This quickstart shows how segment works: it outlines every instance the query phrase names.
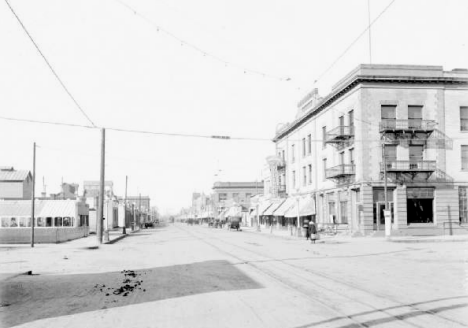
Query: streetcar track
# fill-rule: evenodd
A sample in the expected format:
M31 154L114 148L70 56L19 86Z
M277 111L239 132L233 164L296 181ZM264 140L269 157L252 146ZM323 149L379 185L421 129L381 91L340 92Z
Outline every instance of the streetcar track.
M319 303L330 311L340 315L340 317L344 319L346 318L356 324L360 327L368 328L370 326L363 324L357 320L341 312L335 308L315 298L312 298L310 294L306 293L298 286L288 281L287 282L279 276L270 271L261 268L257 265L253 264L252 262L248 262L249 265L257 270L263 274L268 276L276 281L289 288L306 296L306 297L314 302ZM240 261L244 261L240 257L228 252L213 244L197 236L193 233L183 229L186 233L187 232L196 238L214 248L218 251L234 258ZM213 238L219 240L219 238Z
M313 270L295 265L285 261L290 261L291 259L282 260L273 258L269 256L242 246L228 242L220 238L209 235L211 238L226 244L267 259L268 260L261 260L247 261L219 248L211 243L207 242L206 239L195 236L192 232L188 232L193 236L222 252L238 259L243 264L247 264L281 282L287 286L299 291L303 294L310 296L304 293L300 288L286 284L282 278L274 274L265 272L266 268L261 268L254 263L276 262L300 271L315 275L323 279L332 281L336 284L340 284L348 288L354 289L360 292L369 294L376 297L398 304L398 306L389 307L384 309L380 309L361 301L349 297L348 295L339 293L335 290L324 287L309 278L305 278L296 273L276 267L279 270L295 276L320 288L348 299L354 302L357 302L364 306L369 307L376 311L371 311L365 312L359 315L369 314L373 312L378 312L397 319L406 324L416 327L422 327L414 323L409 322L404 319L405 315L393 315L384 311L399 308L405 308L430 315L443 320L464 326L464 323L443 316L431 310L427 310L419 308L413 304L404 304L391 298L386 295L376 294L372 291L366 289L351 283L342 281ZM319 302L326 307L338 313L343 313L327 304ZM357 321L349 315L344 314L345 317L353 321ZM317 257L308 257L303 259L316 259ZM198 234L207 235L206 233L197 231ZM367 326L358 321L359 326ZM324 257L318 257L318 259L323 259ZM313 301L319 301L315 299Z

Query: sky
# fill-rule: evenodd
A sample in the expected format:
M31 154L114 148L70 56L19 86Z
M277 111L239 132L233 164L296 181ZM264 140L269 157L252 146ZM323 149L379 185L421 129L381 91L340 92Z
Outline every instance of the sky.
M318 88L321 96L326 96L337 81L358 65L362 63L440 65L446 70L468 67L468 1L462 0L171 0L7 0L49 63L80 107L67 94L22 28L5 1L0 2L0 166L13 166L19 170L32 170L33 145L36 141L36 195L46 189L47 193L59 193L61 182L78 183L82 194L83 181L100 179L101 128L106 128L106 180L114 181L114 194L123 196L128 175L128 195L148 195L162 213L174 213L191 204L192 192L210 193L214 181L260 181L266 157L275 153L273 138L279 125L294 120L298 102L313 88ZM89 128L11 121L4 118L53 122L98 127ZM169 135L120 132L109 128L165 133ZM224 140L200 137L214 135L228 136L241 139ZM369 16L371 21L370 46L368 32Z

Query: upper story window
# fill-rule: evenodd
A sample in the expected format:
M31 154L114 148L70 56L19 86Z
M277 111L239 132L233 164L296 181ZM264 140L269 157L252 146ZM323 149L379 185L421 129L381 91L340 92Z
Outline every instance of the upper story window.
M311 145L312 141L311 139L311 135L310 133L307 137L307 152L309 156L311 153L311 147L312 149Z
M309 181L308 179L309 184L312 184L312 164L310 164L308 165L308 169L309 173L308 171Z
M354 149L349 149L349 163L352 165L354 165Z
M327 163L327 159L325 159L327 158L323 159L323 178L325 181L326 177Z
M381 118L387 120L391 119L395 120L396 118L396 105L381 105Z
M339 126L342 127L346 124L345 123L344 116L340 116L339 119Z
M422 110L423 106L419 106L409 105L408 108L408 127L411 128L420 128L422 123Z
M291 149L291 160L294 164L295 160L295 146L296 145L292 144Z
M460 107L460 130L463 131L468 131L468 106L464 106Z
M293 188L296 188L296 172L294 171L292 171L292 184Z
M352 109L350 112L349 110L348 116L349 126L352 127L354 126L354 112Z
M397 151L396 153L397 147L396 145L385 145L384 149L384 153L385 159L387 162L388 165L388 162L396 161L397 157Z
M342 152L340 152L339 157L339 165L344 165L345 160L344 159L344 151Z
M462 145L461 148L461 169L464 171L468 171L468 145Z
M306 186L307 182L307 175L306 166L304 166L303 169L303 186Z
M322 147L325 148L326 146L326 126L323 126L322 129Z
M302 140L302 156L305 157L306 155L306 140L304 137Z
M223 201L227 200L227 193L219 193L219 201Z

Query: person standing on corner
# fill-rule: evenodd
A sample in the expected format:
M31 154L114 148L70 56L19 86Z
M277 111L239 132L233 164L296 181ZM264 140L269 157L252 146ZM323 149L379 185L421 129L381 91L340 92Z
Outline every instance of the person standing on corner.
M313 242L315 245L315 242L318 238L318 234L317 229L315 223L311 221L309 225L309 231L311 242Z

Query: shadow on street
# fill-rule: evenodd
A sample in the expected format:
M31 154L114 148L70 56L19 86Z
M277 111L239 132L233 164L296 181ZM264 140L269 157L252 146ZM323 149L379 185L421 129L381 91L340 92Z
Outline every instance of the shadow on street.
M2 327L9 327L41 319L129 305L212 292L263 288L261 285L247 276L229 262L220 260L139 270L132 270L128 268L122 271L91 274L59 275L21 275L2 281L0 293L2 303L0 309L0 320Z

